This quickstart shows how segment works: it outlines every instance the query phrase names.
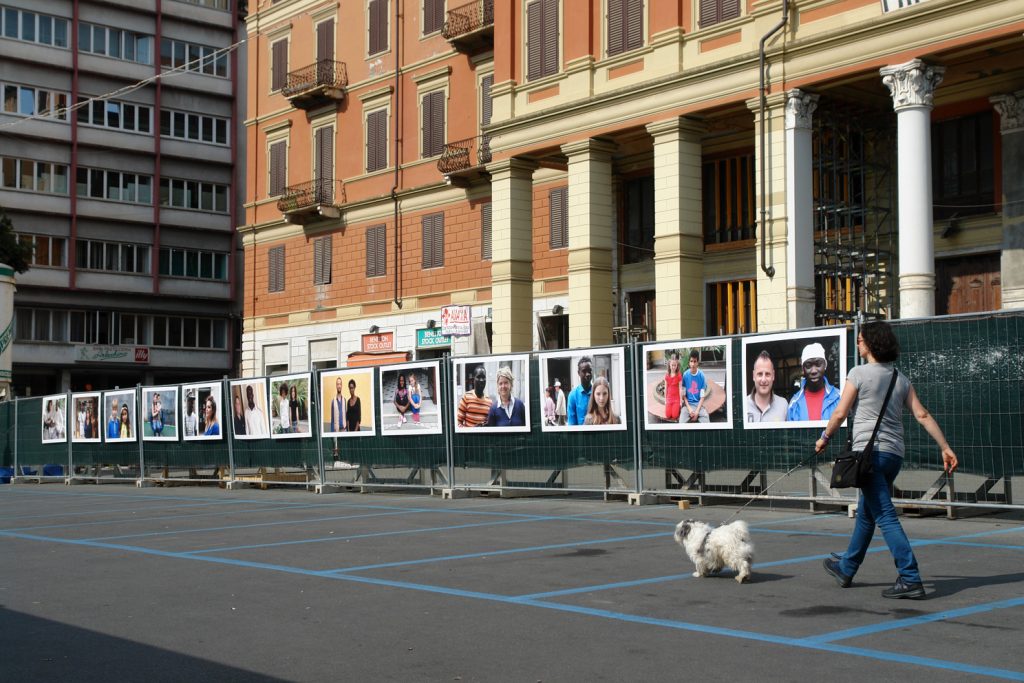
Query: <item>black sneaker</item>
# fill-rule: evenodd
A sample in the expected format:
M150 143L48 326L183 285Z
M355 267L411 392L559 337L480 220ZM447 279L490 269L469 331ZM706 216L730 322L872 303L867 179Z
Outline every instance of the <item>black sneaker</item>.
M843 574L840 570L838 561L827 557L823 562L823 566L826 572L833 577L841 588L846 588L850 586L852 582L852 577Z
M902 578L898 578L892 588L887 589L882 592L882 597L898 599L900 598L915 599L921 599L925 597L925 591L922 583L911 583L905 582Z

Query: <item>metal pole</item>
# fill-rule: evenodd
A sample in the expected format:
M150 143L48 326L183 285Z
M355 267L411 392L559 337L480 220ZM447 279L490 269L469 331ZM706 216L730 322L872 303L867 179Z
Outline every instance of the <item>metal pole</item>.
M310 408L309 412L311 433L315 435L318 455L319 479L322 487L326 481L322 438L322 416L319 411L317 397L322 381L320 377L322 371L318 372L314 370L311 374L311 381L316 380L321 380L315 382L314 387L310 387ZM315 387L317 391L312 390Z
M21 476L20 464L18 454L18 404L20 399L15 398L14 403L14 436L13 443L14 471L15 478ZM16 481L16 479L12 479L12 481Z
M144 480L146 471L145 468L144 445L143 430L144 420L142 417L143 408L141 398L141 384L137 384L135 392L136 408L136 436L138 447L140 472L137 480L137 484L140 488Z
M638 495L642 493L644 488L643 474L642 443L643 430L641 421L641 405L643 396L640 392L643 386L643 363L642 350L638 354L637 340L633 337L630 341L630 347L633 358L633 398L634 440L635 490Z
M72 430L68 429L68 424L71 419L72 414L71 409L73 409L72 402L72 396L71 392L66 392L64 431L66 439L68 467L68 477L65 481L69 483L74 474L74 469L72 443Z
M229 485L233 486L235 479L235 466L233 456L233 443L235 435L233 423L233 407L232 407L231 433L229 437L227 433L228 431L226 424L223 432L227 441L229 461ZM227 388L227 395L230 399L230 386L228 381L225 377L222 381L222 405L224 401L224 389Z

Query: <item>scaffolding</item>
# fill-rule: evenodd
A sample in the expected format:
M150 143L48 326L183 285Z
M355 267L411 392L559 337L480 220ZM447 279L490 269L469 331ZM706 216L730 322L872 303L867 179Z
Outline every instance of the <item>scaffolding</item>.
M895 142L894 116L867 110L848 102L823 96L813 118L813 164L815 240L815 321L818 326L851 323L860 311L868 319L892 318L896 275L895 241L896 237Z

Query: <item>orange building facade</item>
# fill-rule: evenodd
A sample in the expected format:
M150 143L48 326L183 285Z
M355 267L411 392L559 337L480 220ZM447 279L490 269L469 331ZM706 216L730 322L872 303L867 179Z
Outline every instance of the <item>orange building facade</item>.
M268 0L250 8L245 224L238 226L245 253L242 373L248 375L324 368L365 361L365 352L427 357L603 344L632 338L666 339L797 328L841 322L855 316L902 317L1024 306L1023 212L1024 21L1014 2L991 0L681 0L477 0L362 0L352 3ZM470 306L472 335L447 338L436 333L443 306ZM378 348L382 331L393 347Z

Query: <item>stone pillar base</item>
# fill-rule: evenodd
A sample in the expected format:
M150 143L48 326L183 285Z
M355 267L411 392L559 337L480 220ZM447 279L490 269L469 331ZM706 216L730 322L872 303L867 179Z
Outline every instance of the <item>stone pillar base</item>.
M935 283L936 279L934 273L906 273L899 276L900 301L900 318L932 317L935 313Z

